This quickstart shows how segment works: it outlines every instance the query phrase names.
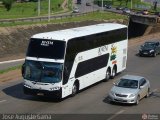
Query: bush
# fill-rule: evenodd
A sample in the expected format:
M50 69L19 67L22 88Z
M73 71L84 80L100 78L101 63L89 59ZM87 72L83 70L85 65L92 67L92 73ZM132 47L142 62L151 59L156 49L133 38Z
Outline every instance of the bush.
M15 0L2 0L2 3L5 7L8 12L11 8L14 1Z

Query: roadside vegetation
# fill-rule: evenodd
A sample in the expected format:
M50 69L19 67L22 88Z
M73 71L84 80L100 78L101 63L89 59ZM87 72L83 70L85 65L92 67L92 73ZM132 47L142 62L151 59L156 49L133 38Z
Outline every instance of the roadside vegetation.
M0 0L0 19L13 19L18 18L33 17L37 17L38 15L38 2L35 2L39 0L27 0L31 2L15 2L18 0ZM51 14L57 14L69 11L73 10L72 9L72 1L74 0L68 0L65 6L64 7L66 8L64 12L64 8L61 6L64 1L65 0L51 0ZM139 9L137 10L144 9L148 9L151 11L155 11L152 3L141 2L141 0L132 0L132 9ZM114 7L119 6L131 8L131 0L103 0L105 6L105 4L112 4ZM44 16L48 14L48 0L41 0L40 11L40 16ZM94 3L100 5L101 7L102 1L102 0L94 0ZM26 0L22 0L20 1L24 1ZM159 10L159 8L156 9ZM8 4L10 3L11 5Z
M38 2L13 2L11 8L7 9L6 10L4 3L3 5L3 0L2 0L0 2L0 19L11 19L16 18L33 17L38 16ZM62 12L63 10L61 6L64 1L65 0L51 0L51 14L53 14L58 12ZM47 15L48 13L48 0L41 0L41 10L40 14L41 16L43 15ZM70 6L71 2L70 1L72 0L69 0L69 4L70 3L68 6ZM9 0L4 0L6 2Z
M148 7L152 5L150 3L147 3L147 2L143 2L141 0L113 0L113 5L115 5L115 6L123 6L123 7L128 7L128 8L131 8L131 4L132 4L132 7L133 9L143 9L144 7ZM131 3L132 2L132 3Z
M49 23L62 23L73 22L77 22L91 20L106 20L115 19L113 20L122 19L127 19L127 16L114 13L108 12L102 12L96 11L98 12L94 12L88 13L84 15L80 16L75 16L74 18L74 16L67 18L61 18L49 21L51 22ZM34 22L23 22L7 23L0 23L0 27L6 27L10 26L25 25L40 24L46 24L49 22L47 21L41 21L37 22L38 21Z
M8 72L11 71L19 69L21 69L21 65L12 67L2 70L0 70L0 75Z

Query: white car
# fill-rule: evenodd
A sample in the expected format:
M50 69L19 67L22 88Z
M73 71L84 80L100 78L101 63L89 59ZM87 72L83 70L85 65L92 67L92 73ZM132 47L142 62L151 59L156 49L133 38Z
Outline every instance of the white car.
M131 12L132 11L128 8L123 8L122 12L125 14L130 14Z
M122 77L118 82L119 83L115 83L113 87L111 89L109 93L109 96L108 97L110 101L122 103L128 103L139 104L139 102L142 98L150 96L149 95L150 89L150 85L149 80L148 80L145 78L140 76L130 75L126 75Z
M73 13L79 13L79 9L80 8L77 7L73 8Z

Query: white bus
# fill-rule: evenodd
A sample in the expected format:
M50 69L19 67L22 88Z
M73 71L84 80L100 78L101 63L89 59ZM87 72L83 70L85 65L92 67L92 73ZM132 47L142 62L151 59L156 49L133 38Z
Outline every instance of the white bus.
M126 68L128 41L128 37L127 26L121 24L115 23L102 23L104 24L99 24L87 26L68 29L36 34L31 37L30 41L26 55L25 62L22 68L22 73L24 80L24 93L27 94L35 95L50 96L58 98L63 98L70 95L75 95L78 91L83 89L97 82L102 80L107 81L111 78L114 78L116 74L122 71Z

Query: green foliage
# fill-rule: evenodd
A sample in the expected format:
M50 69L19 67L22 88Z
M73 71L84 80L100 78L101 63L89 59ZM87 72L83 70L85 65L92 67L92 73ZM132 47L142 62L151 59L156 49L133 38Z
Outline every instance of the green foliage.
M38 16L38 2L33 2L29 1L31 2L14 2L11 9L9 10L11 11L6 11L5 6L4 8L2 4L0 7L0 19L9 19L18 18L31 17ZM63 12L63 9L60 7L58 7L58 4L62 4L64 0L51 0L51 14L54 14L59 12ZM41 0L41 8L40 15L44 15L43 16L48 14L48 0ZM3 0L5 1L7 0Z
M8 12L11 8L14 1L15 0L2 0L2 3L5 7Z

